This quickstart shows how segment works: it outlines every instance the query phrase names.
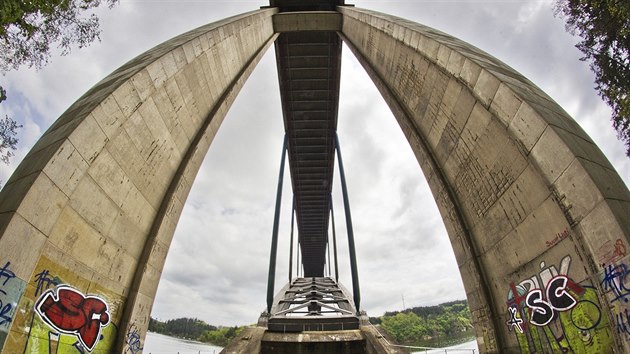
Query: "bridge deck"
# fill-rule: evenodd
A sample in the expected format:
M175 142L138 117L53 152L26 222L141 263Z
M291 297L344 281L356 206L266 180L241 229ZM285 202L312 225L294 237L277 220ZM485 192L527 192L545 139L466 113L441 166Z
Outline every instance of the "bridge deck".
M289 163L295 200L298 227L305 277L320 277L324 275L325 251L328 238L328 225L334 164L334 144L337 121L341 51L341 41L335 32L327 31L315 31L311 32L293 32L281 34L275 44L285 128L288 138Z

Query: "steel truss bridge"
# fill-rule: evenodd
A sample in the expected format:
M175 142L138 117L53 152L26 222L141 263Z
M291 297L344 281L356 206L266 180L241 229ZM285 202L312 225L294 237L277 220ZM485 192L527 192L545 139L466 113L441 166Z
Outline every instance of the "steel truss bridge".
M348 196L337 130L342 41L336 31L318 31L282 32L275 42L275 47L284 123L286 133L282 151L272 240L267 293L267 307L259 323L267 326L269 331L292 332L319 330L323 331L353 329L358 329L360 324L360 296L354 240ZM286 154L288 158L293 194L289 279L289 283L274 297L275 270L280 204ZM336 156L339 169L347 227L352 277L352 296L338 281L337 251L332 198L331 197ZM314 1L272 0L270 6L279 8L280 12L307 11L335 11L337 5L343 5L344 1L324 0ZM299 249L297 270L303 269L303 277L293 278L293 225L297 223L297 242ZM332 242L335 267L332 279L330 248ZM325 277L325 268L328 263L330 277ZM332 239L328 235L332 225Z

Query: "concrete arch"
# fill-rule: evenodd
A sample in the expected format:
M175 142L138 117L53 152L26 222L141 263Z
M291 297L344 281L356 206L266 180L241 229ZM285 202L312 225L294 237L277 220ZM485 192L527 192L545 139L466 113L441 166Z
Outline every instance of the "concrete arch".
M58 119L23 161L0 194L0 257L3 303L18 304L8 308L9 320L0 323L0 344L5 352L26 352L33 338L48 336L45 326L36 325L48 316L42 302L88 296L100 315L96 327L105 334L94 350L123 352L144 336L153 299L173 232L194 177L224 116L246 78L276 36L274 26L285 24L288 30L337 29L364 66L393 111L421 165L442 214L461 270L482 351L492 352L535 348L539 329L525 328L525 312L511 313L511 306L523 312L524 291L547 287L554 275L566 280L578 300L596 307L600 315L595 325L586 322L576 326L620 350L629 346L614 329L616 315L626 309L618 291L605 281L609 267L627 264L630 200L629 191L601 152L567 114L525 78L485 53L443 33L402 19L350 7L339 7L342 18L330 15L324 23L292 21L305 14L273 19L276 9L270 8L233 17L183 34L135 58L95 86ZM552 303L561 321L569 314L567 307ZM60 283L72 286L64 292L51 290ZM589 321L590 312L583 310L579 321ZM533 303L550 305L544 295Z
M363 65L387 102L404 132L432 189L452 244L467 294L481 352L521 352L540 351L539 337L547 335L544 330L559 336L552 350L569 342L575 352L628 351L627 341L615 329L617 314L625 312L625 303L619 302L620 291L612 289L609 269L628 263L627 251L630 233L630 192L614 169L593 142L567 113L525 77L481 50L439 31L389 15L352 7L337 8L343 15L342 37ZM597 323L564 328L564 323L554 330L527 321L525 294L536 288L542 289L540 300L551 302L551 316L555 310L557 321L572 322L568 309L553 304L545 289L552 288L549 280L561 274L573 285L578 294L571 295L578 300L598 308ZM599 345L574 343L581 330L598 339ZM581 307L570 312L576 318L584 313ZM558 339L561 333L552 332L560 327L566 338ZM513 317L509 308L517 308Z
M5 353L29 352L40 336L48 340L47 330L37 325L46 315L45 309L36 302L59 283L69 284L74 290L50 295L52 300L62 302L78 293L105 303L107 312L95 326L105 335L94 347L95 352L124 352L134 340L144 338L153 301L166 255L182 209L200 165L225 115L246 79L275 38L271 16L278 11L272 8L250 12L204 26L174 38L135 58L97 84L66 111L41 138L16 170L2 191L0 199L0 258L4 263L3 303L19 304L6 315L11 318L0 326L0 345ZM67 352L72 343L58 342L60 352ZM89 312L88 307L79 307L79 311ZM54 318L46 323L56 324Z

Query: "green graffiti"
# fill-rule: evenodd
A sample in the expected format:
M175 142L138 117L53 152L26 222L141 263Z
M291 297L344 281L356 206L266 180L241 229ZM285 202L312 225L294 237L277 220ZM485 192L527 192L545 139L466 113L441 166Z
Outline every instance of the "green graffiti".
M82 354L80 353L102 354L111 353L116 336L116 329L114 325L106 326L101 333L101 338L91 352L81 346L75 335L60 334L55 332L35 314L30 330L25 353L30 354L50 354L73 353Z
M526 307L519 307L519 313L523 322L523 333L515 330L517 340L522 353L541 353L550 352L559 353L563 352L582 353L607 353L613 346L613 339L608 320L601 310L595 288L583 285L581 295L571 289L570 293L573 298L577 300L577 304L571 309L567 311L558 312L556 318L547 325L541 327L530 324L531 310Z

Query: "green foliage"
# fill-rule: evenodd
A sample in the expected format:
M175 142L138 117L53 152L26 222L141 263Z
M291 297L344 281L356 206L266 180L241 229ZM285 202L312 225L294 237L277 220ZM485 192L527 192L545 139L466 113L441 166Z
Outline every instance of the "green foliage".
M150 317L149 330L150 331L180 338L197 339L205 332L211 330L216 330L215 326L210 325L203 321L195 318L181 318L169 320L165 322L161 322Z
M162 322L156 319L150 318L148 330L153 332L176 337L196 340L220 346L225 346L234 338L240 334L245 327L215 327L195 318L179 318Z
M162 334L165 334L165 331L166 323L152 318L153 317L150 317L148 329L149 331Z
M200 341L210 343L216 345L225 347L234 338L240 334L245 327L238 327L221 327L217 329L213 330L205 331L199 338Z
M402 312L392 316L386 316L382 318L381 327L387 331L398 343L414 343L419 340L423 340L430 336L433 332L432 323L427 322L412 312Z
M98 17L94 14L85 14L105 2L112 8L119 0L1 0L0 5L0 71L4 72L25 65L38 68L47 63L50 57L50 45L56 43L62 55L68 54L75 43L80 48L87 46L99 37L100 33Z
M591 69L595 74L596 78L595 82L598 93L602 98L612 109L613 113L612 120L619 137L626 145L626 153L630 158L630 1L624 0L556 0L556 12L565 17L567 30L573 34L577 34L583 39L575 46L585 55L581 60L588 61Z
M472 328L469 309L466 301L455 301L436 306L422 307L417 307L400 312L388 312L379 319L371 319L372 323L379 322L381 327L392 337L399 343L414 345L426 345L429 340L450 337L452 338L459 337L466 340L469 335Z
M23 126L17 124L17 122L7 116L4 117L6 118L0 119L0 160L6 164L9 164L9 159L14 155L12 151L16 150L17 145L18 141L17 137L17 130ZM2 91L1 87L0 91Z

